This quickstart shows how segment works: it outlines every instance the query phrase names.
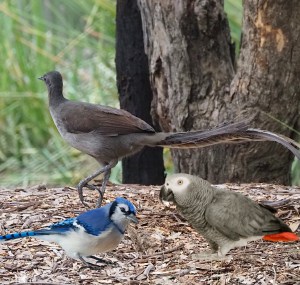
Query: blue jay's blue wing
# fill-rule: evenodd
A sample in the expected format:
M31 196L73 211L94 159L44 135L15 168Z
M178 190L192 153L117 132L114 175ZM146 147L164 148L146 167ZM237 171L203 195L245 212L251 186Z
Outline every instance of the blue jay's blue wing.
M71 230L76 230L76 228L78 228L74 222L76 222L76 218L70 218L54 224L53 224L47 228L35 231L36 235L41 235L58 234L63 234Z
M98 236L101 232L103 232L111 225L111 221L109 215L109 211L112 204L113 203L109 203L102 207L85 212L79 215L76 219L76 223L84 228L86 232L92 235Z

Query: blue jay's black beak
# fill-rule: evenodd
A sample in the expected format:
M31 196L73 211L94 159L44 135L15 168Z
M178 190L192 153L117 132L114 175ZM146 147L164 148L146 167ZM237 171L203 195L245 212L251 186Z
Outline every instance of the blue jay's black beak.
M138 218L137 220L136 216L132 213L126 216L129 221L136 224L138 223Z
M169 202L174 202L174 195L171 189L165 187L165 185L163 185L160 190L160 193L159 198L162 203L166 205L169 205L168 201Z

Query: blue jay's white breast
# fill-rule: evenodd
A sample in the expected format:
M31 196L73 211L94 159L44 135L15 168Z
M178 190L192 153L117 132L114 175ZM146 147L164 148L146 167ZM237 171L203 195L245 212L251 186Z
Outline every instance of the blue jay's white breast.
M78 259L78 255L84 256L88 256L110 251L116 248L120 242L123 236L117 229L113 226L108 227L105 231L100 233L101 234L97 236L93 235L87 233L82 226L78 225L78 230L74 231L70 231L64 235L59 235L39 236L39 238L44 240L58 243L65 251L68 256L75 259Z

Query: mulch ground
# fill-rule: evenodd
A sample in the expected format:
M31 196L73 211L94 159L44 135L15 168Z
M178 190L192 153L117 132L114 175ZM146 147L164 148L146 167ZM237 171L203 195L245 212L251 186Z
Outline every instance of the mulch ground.
M114 185L107 187L106 198L105 202L109 202L117 196L124 196L136 205L138 212L139 224L129 228L125 237L116 250L100 256L107 260L112 261L113 265L106 265L98 270L87 269L79 262L66 257L62 249L58 245L31 238L25 238L0 244L0 284L104 284L290 284L300 284L300 243L275 243L260 241L249 243L247 247L232 250L226 260L218 261L208 261L193 259L194 255L208 249L208 245L203 238L192 229L174 208L165 208L158 200L159 187L149 187L134 185ZM0 234L39 228L60 220L74 216L85 210L78 200L76 189L67 188L46 188L42 186L24 189L0 189L1 200L0 205ZM278 210L277 215L283 219L295 231L299 234L300 228L300 188L279 186L264 184L253 184L231 185L224 184L218 186L241 192L257 201L270 201ZM86 190L85 194L89 203L94 204L97 198L96 192Z

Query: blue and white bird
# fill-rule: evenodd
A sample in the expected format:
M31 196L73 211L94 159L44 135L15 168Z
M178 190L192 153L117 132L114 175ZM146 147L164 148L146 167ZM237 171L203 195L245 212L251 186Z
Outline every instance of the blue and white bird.
M53 224L49 227L34 231L30 231L8 234L0 236L0 242L2 242L25 237L33 237L44 240L57 243L63 248L68 256L81 261L88 266L95 265L86 261L83 257L89 257L103 262L103 260L92 255L110 251L116 248L122 239L125 231L130 222L138 223L138 219L136 217L136 208L131 202L126 199L118 196L113 202L99 208L87 211L74 218L67 219L63 221Z

